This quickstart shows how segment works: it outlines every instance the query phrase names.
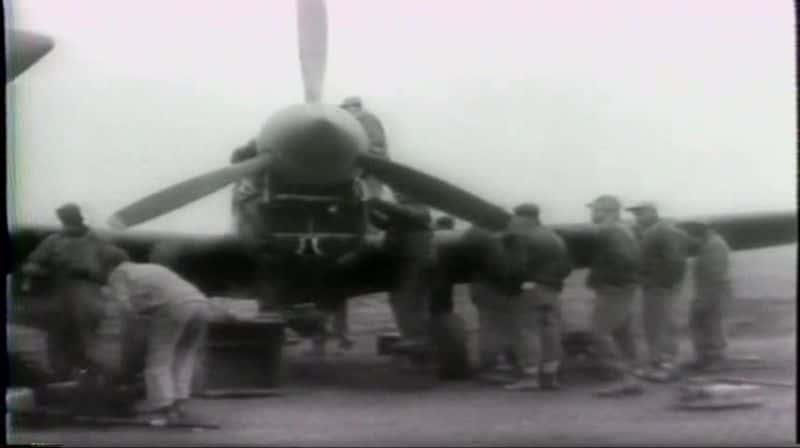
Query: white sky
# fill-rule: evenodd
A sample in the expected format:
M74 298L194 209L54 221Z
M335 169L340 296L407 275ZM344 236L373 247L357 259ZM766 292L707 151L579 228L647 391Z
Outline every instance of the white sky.
M540 203L549 222L586 221L585 203L601 193L616 193L626 200L649 199L660 201L667 216L795 208L796 151L793 12L791 1L641 0L328 0L330 43L325 98L332 103L356 93L385 121L393 158L444 178L504 207L531 200ZM279 0L19 0L10 3L14 26L50 34L58 42L54 51L6 89L13 97L14 199L19 223L55 223L54 208L68 200L82 204L90 223L101 228L115 210L162 187L226 164L232 149L250 139L273 111L302 99L293 1ZM229 229L228 189L140 227L189 232L219 232Z

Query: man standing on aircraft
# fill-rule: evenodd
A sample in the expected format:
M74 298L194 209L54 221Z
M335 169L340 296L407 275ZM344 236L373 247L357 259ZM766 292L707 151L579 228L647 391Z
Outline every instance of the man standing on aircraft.
M688 242L686 234L667 221L659 217L656 205L650 202L644 202L628 208L636 218L641 240L642 270L642 299L643 323L649 354L651 370L645 373L647 378L657 381L667 381L673 378L676 372L676 361L678 353L676 306L680 297L687 266Z
M727 345L725 335L723 321L725 311L732 297L732 283L730 275L730 249L723 237L705 223L696 223L687 229L698 250L693 266L694 296L690 310L690 327L696 360L689 366L696 370L712 370L719 369L725 360L724 352Z
M252 236L256 230L248 227L252 222L258 222L258 213L259 198L266 194L268 188L266 175L261 174L257 176L250 176L239 180L234 184L232 204L232 209L234 218L234 222L238 232L245 237ZM231 156L231 164L241 163L258 156L258 151L254 140L235 150Z
M109 265L112 269L108 277L108 295L117 299L128 311L147 318L148 324L145 369L144 373L147 395L145 400L134 405L134 412L169 419L178 419L186 416L184 406L190 395L196 357L206 335L208 323L211 317L209 301L205 295L194 286L166 267L155 264L129 262L126 257L118 256L109 261Z
M523 285L514 315L518 322L514 327L515 331L514 345L517 359L521 361L521 379L505 388L509 390L522 390L531 389L554 390L560 387L557 376L562 356L559 294L563 289L564 281L570 273L572 268L566 244L557 233L541 225L539 214L539 207L534 204L522 204L513 210L524 238L512 243L513 250L522 250L525 270L530 273L533 283L526 281Z
M31 279L45 279L49 281L55 296L54 303L58 310L48 332L48 348L52 368L57 378L69 378L76 371L93 364L90 354L96 330L105 313L104 301L100 289L105 280L106 271L104 260L110 253L122 250L100 238L85 224L79 206L70 203L58 208L56 213L62 224L62 230L46 238L30 255L22 267L23 279L23 291L29 290Z
M620 377L618 383L610 387L599 391L597 395L603 397L612 397L643 393L642 384L632 375L637 359L636 343L633 335L634 305L639 284L640 256L639 244L632 230L620 221L621 203L615 196L602 195L587 206L591 209L591 220L597 227L597 245L594 250L586 285L596 293L592 315L592 331L598 356Z
M363 103L360 97L354 96L345 98L341 105L342 108L350 113L360 122L368 137L370 144L367 152L371 155L383 158L389 158L387 143L384 128L377 116L363 107ZM367 185L368 193L370 197L380 198L382 193L382 184L376 179L368 175L364 178Z

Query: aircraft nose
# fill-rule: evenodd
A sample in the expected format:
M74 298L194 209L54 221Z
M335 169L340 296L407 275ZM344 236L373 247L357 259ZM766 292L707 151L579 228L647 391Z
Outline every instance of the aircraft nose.
M291 153L292 159L298 164L311 169L334 169L350 163L350 157L353 152L346 136L328 118L320 117L310 124L307 132L302 133L292 146Z

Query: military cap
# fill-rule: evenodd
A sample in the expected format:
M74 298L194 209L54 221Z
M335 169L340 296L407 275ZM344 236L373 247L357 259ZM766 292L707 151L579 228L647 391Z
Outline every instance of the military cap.
M625 209L628 211L636 212L635 211L648 209L653 210L657 210L657 203L650 201L642 201L635 204Z
M611 195L601 195L593 201L587 205L587 207L604 209L617 210L617 211L621 209L621 203L619 199L615 196Z
M524 203L517 206L512 210L515 215L528 218L538 219L540 211L539 207L535 204L531 203Z
M356 96L351 96L346 98L342 101L342 102L340 106L344 108L349 107L361 107L362 105L362 101L360 97Z

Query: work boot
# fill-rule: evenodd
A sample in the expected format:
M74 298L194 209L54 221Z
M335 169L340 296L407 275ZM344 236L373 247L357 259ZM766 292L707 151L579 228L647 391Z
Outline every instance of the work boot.
M150 424L156 426L164 426L175 419L175 415L173 409L173 405L159 406L154 406L146 401L141 401L133 404L132 411L137 417L146 421Z
M561 387L558 377L558 373L549 373L543 372L539 374L539 389L549 391L559 390Z
M525 391L536 390L540 389L540 383L537 376L526 376L517 381L510 384L504 386L504 390L515 391Z
M656 367L644 373L643 378L651 381L665 383L675 381L678 377L678 373L676 367L670 363L665 362L660 364Z

